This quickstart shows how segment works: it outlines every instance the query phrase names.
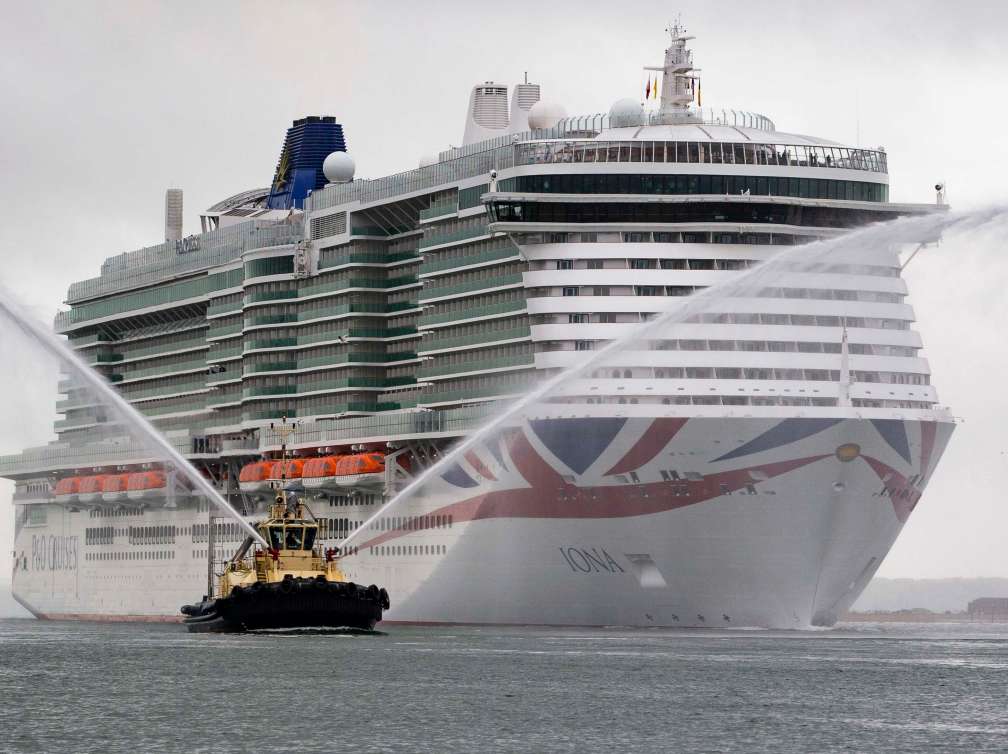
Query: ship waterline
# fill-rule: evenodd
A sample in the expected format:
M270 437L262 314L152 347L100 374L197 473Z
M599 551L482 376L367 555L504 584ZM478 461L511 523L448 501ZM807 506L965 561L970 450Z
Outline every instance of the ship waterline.
M945 206L889 202L887 153L779 131L766 115L700 107L688 37L676 26L645 104L619 99L605 115L567 117L531 83L516 86L509 106L506 86L488 82L472 88L463 144L424 160L418 169L373 180L357 180L341 127L332 116L306 116L289 128L271 187L240 192L202 213L202 233L180 238L173 216L169 241L106 259L99 277L72 284L56 330L185 456L247 522L260 517L278 479L309 505L329 546L352 540L341 561L348 578L389 588L391 622L798 627L830 624L850 605L881 563L922 494L955 426L935 390L904 282L898 240L823 247L852 230L891 219L944 213ZM135 439L72 374L61 382L56 442L0 459L0 475L16 480L13 594L39 617L165 620L201 591L241 537L238 522L217 517L168 460ZM381 507L519 397L560 374L568 374L555 391L434 473L388 511ZM734 289L674 321L661 319L694 293L726 285L784 249L796 264L750 290ZM621 338L628 346L588 369L566 372ZM273 424L296 421L286 461ZM636 336L645 321L663 325Z

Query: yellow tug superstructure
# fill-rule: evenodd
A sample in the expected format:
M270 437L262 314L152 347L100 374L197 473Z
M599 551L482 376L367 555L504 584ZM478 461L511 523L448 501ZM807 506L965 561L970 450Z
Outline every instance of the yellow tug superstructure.
M268 480L276 492L267 518L254 525L260 540L248 535L227 563L214 586L212 575L209 584L210 592L199 604L183 606L184 622L191 632L236 632L261 629L291 629L316 627L372 630L390 604L387 591L373 584L366 587L347 581L339 565L338 548L323 548L318 537L319 524L306 504L287 488L285 475L282 470L280 478ZM272 427L282 438L283 469L286 465L286 441L294 427L285 421Z
M266 550L256 546L253 539L249 536L228 562L224 571L218 578L218 597L228 597L236 587L247 588L258 583L278 583L287 578L308 579L323 577L329 583L346 583L345 578L339 566L339 560L334 549L322 550L317 544L318 525L307 506L296 500L288 501L286 492L280 492L271 507L269 517L255 526L269 546Z

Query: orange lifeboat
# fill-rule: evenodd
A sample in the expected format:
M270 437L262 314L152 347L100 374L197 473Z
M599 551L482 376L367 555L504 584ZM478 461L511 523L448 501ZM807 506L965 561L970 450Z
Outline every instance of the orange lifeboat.
M166 493L167 478L164 471L145 471L130 474L127 483L127 495L130 500L141 500L148 501L165 497Z
M337 486L346 488L377 487L384 485L385 458L381 453L370 452L341 457L336 464L334 482Z
M259 461L244 465L239 473L239 486L242 491L248 493L259 493L270 489L269 482L274 464L272 461Z
M78 497L79 501L83 503L89 503L97 501L102 494L104 483L108 475L95 475L91 476L83 477L80 482Z
M76 476L60 479L57 483L54 490L54 494L58 502L73 502L77 501L82 477Z
M283 479L283 488L289 490L299 490L303 489L302 482L303 469L305 462L303 459L287 459L273 462L271 473L271 477L274 481Z
M126 499L130 474L125 473L121 474L107 475L104 480L102 487L102 499L106 502L119 502Z
M333 455L309 459L304 463L302 474L302 483L306 489L325 489L338 487L334 482L337 467L342 457Z
M302 459L288 459L286 460L273 462L271 470L272 478L277 479L283 478L290 479L301 479L303 475L303 469L306 462Z

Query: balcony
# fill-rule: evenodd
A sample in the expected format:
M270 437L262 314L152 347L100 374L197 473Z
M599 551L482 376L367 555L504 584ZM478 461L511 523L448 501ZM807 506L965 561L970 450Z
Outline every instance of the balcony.
M293 323L298 321L298 314L293 312L288 313L256 316L246 318L244 324L245 328Z
M98 352L100 353L91 354L87 363L92 366L96 366L114 364L122 361L124 357L122 353L108 352Z
M428 209L421 210L419 214L419 218L421 222L430 220L434 218L450 215L458 212L458 197L456 193L451 198L432 203Z
M324 319L351 314L359 314L366 315L370 314L381 315L407 308L412 308L417 306L406 301L394 304L374 303L353 303L299 310L298 319L303 322L318 319Z
M495 261L517 259L519 251L512 245L506 245L485 250L481 253L451 258L441 258L437 255L432 255L429 259L425 260L421 268L421 274L431 273Z
M436 246L468 240L481 237L489 236L491 232L487 226L478 226L480 227L462 229L449 232L431 233L420 240L419 247L421 250Z
M240 301L231 302L216 304L210 304L207 308L207 317L212 317L223 316L228 314L240 312L244 304Z
M421 315L419 319L420 327L435 325L452 322L488 317L515 312L525 313L526 309L526 303L523 299L511 302L506 302L480 307L474 307L428 315Z
M187 381L172 385L164 386L131 392L122 391L122 397L129 402L172 396L179 394L206 390L206 381L201 374L200 379Z
M236 335L240 335L243 327L241 322L238 322L222 326L209 328L206 336L207 340L230 337Z
M298 346L298 339L295 337L284 337L282 338L263 339L248 341L245 342L243 352L247 353L254 350L270 349L275 348L289 348Z
M520 395L526 392L535 385L535 380L524 383L494 385L466 390L454 390L421 394L416 397L416 405L425 405L458 401L493 398L507 396Z
M514 356L473 360L458 363L428 367L420 370L419 375L421 379L431 377L438 377L455 374L478 372L484 372L521 367L535 368L532 354L521 354Z
M293 385L269 386L260 386L245 388L242 392L242 397L247 399L268 396L295 396L321 392L363 389L381 390L407 383L389 384L388 380L381 378L352 377L342 379L300 383Z
M206 339L202 337L169 343L161 343L155 346L150 346L145 348L129 350L125 355L126 359L131 361L160 355L164 355L187 350L194 350L207 347Z
M114 342L112 337L102 333L96 333L88 335L69 339L70 346L74 348L81 348L92 345L103 343Z
M365 265L389 265L409 261L421 261L416 250L393 254L371 253L357 253L336 255L320 259L319 266L320 270L343 266L358 264Z
M311 415L324 416L360 412L361 413L398 410L401 404L393 402L379 403L351 402L342 404L335 404L320 408L311 408ZM274 409L270 410L242 412L242 421L251 421L287 418L296 418L299 414L294 410Z
M293 290L267 291L262 291L246 294L243 299L244 305L248 305L265 301L272 301L294 299L298 297L299 293L297 289ZM242 309L242 304L238 303L238 309Z
M482 333L465 336L423 339L420 353L427 353L440 350L470 346L480 346L502 341L524 339L530 338L530 328L527 324L522 326L501 330L488 330Z
M522 273L514 273L450 285L425 287L420 296L420 301L426 301L447 296L470 293L496 288L519 285L523 283Z
M298 366L298 362L294 361L285 361L283 362L276 362L244 365L243 375L296 370Z
M164 364L154 367L129 372L123 375L122 380L127 382L144 378L153 377L160 377L194 371L198 371L202 372L206 370L206 360L202 358L198 360L194 360Z

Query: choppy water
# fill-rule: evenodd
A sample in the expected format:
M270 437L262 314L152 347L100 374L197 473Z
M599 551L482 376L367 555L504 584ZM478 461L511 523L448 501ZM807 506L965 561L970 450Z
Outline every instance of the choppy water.
M189 636L180 626L55 623L10 620L0 624L0 750L20 752L297 752L806 751L1004 751L1008 746L1008 625L863 625L811 633L508 628L389 628L384 636L285 635Z

